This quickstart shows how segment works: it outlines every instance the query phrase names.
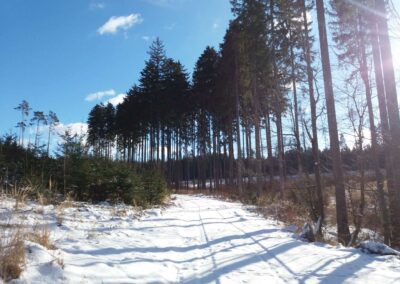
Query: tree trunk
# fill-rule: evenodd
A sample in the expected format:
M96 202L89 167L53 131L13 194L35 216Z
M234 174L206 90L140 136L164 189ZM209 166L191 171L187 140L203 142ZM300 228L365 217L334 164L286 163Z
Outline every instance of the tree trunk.
M238 191L240 195L243 193L242 182L242 156L241 147L240 126L240 106L238 84L237 59L235 56L235 78L237 79L235 83L235 101L236 109L235 107L236 113L236 127L237 149L237 175L236 177L237 181L237 185Z
M323 70L324 84L328 121L330 144L330 149L333 167L333 172L335 183L336 211L337 222L338 240L342 244L347 245L350 239L350 235L348 223L348 218L346 201L344 180L339 143L337 127L335 104L333 90L331 69L328 46L326 29L324 4L323 0L316 0L318 24L322 66Z
M284 193L285 185L284 170L283 151L282 131L282 123L281 114L277 114L276 117L277 138L278 161L279 177L279 189L281 197L283 197Z
M233 133L232 129L230 129L228 137L228 142L229 160L229 185L231 188L234 184L233 179L234 181L234 152L233 137Z
M268 156L267 160L268 160L269 182L270 183L269 186L271 190L273 186L274 176L274 169L272 151L272 147L271 128L271 124L269 111L267 111L266 120L266 139Z
M298 111L299 111L297 95L296 75L295 72L295 57L293 49L293 45L290 46L291 62L291 69L292 74L291 75L293 92L294 114L294 134L296 142L296 146L297 166L297 174L300 175L303 173L302 161L301 156L301 144L300 135L299 120L299 116ZM291 32L290 33L290 37L292 37Z
M381 53L383 74L384 83L386 94L386 104L389 122L390 137L389 142L390 156L393 162L391 164L392 178L393 176L392 184L388 189L389 192L390 202L389 202L391 214L392 236L391 245L395 247L400 247L400 162L400 148L399 144L400 138L400 121L398 105L397 93L391 48L388 25L385 17L387 14L384 0L377 0L376 3L378 13L385 16L375 17L378 19L379 43Z
M262 185L261 166L261 160L260 141L260 123L258 118L256 118L255 121L255 133L256 161L256 183L257 195L258 197L261 195L262 189Z
M364 82L366 98L368 110L369 122L371 137L371 148L373 157L372 161L377 183L378 200L381 211L382 222L383 224L384 240L387 245L389 243L390 233L390 228L389 217L385 197L384 188L384 184L383 175L380 169L379 162L380 158L378 145L377 132L374 119L374 114L372 102L372 92L369 80L368 68L367 63L367 57L365 47L364 39L361 33L361 54L362 58L361 60L360 71L363 82ZM363 28L359 23L359 30L362 33ZM359 20L360 23L360 17Z
M322 236L322 224L324 224L325 215L324 212L324 207L322 186L321 175L321 171L318 139L317 118L316 103L314 91L314 74L313 74L311 53L310 40L308 29L307 12L305 2L305 0L302 0L301 3L302 7L303 21L304 30L305 34L304 41L304 46L305 58L307 66L307 76L309 92L311 114L312 134L311 140L314 163L314 171L316 187L317 201L318 202L317 207L320 220L314 220L320 225L316 229L317 235Z

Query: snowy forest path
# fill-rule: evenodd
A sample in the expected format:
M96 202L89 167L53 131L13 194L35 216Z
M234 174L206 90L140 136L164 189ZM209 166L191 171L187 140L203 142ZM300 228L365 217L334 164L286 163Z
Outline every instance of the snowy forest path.
M64 210L64 220L62 226L57 226L53 206L44 207L42 215L35 215L36 209L31 205L34 210L26 211L33 225L42 219L46 221L58 249L53 253L40 246L29 242L30 252L27 257L27 268L17 283L183 283L188 284L211 283L359 283L400 283L400 259L393 256L376 256L363 253L353 248L334 247L318 243L312 244L302 241L276 221L259 216L252 208L239 203L228 202L200 195L174 195L170 206L164 209L156 208L145 210L140 218L137 217L137 211L131 207L118 207L110 205L79 204ZM47 255L60 255L64 264L62 268L51 258L46 262Z

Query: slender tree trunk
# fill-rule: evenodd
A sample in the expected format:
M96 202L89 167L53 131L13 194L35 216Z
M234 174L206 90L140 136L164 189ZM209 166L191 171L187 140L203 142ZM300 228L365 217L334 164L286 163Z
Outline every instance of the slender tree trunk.
M167 179L169 186L171 183L171 131L173 131L169 128L167 131Z
M283 150L282 131L282 123L281 114L277 114L276 117L277 140L278 158L279 179L279 189L281 197L283 197L284 193L285 186L284 169L283 153L282 148Z
M379 41L378 37L379 31L378 27L376 23L378 21L376 18L376 21L372 21L371 24L372 36L371 34L373 56L375 77L379 109L381 130L383 141L383 147L385 155L385 167L386 171L387 187L389 192L393 192L393 180L392 163L393 163L389 148L390 142L390 134L388 121L388 117L386 105L386 96L384 88L383 77L382 64L379 45ZM391 232L385 236L385 243L390 245ZM389 230L390 232L390 214L387 218ZM389 199L389 207L393 209L393 205Z
M380 14L385 16L378 17L379 43L381 54L382 62L383 76L386 94L386 103L389 122L390 135L391 135L389 142L390 155L393 160L392 166L393 180L393 186L389 188L391 218L392 232L392 236L391 245L397 248L400 247L400 163L397 161L400 161L400 121L395 76L393 64L391 47L389 35L389 30L386 17L387 13L384 0L376 0L377 10Z
M236 127L237 149L237 177L236 175L237 182L237 186L240 196L243 192L242 181L242 156L241 147L240 126L240 107L239 94L238 77L239 79L238 72L237 62L237 58L235 55L235 76L236 80L235 85L235 99L236 123Z
M165 127L162 127L161 132L161 163L164 164L165 158Z
M255 121L255 135L256 161L256 177L257 191L257 195L260 196L262 191L262 185L261 166L261 160L260 141L260 123L258 118L256 118Z
M292 88L294 108L294 128L293 126L296 143L296 149L297 163L298 165L297 170L299 175L303 173L303 169L301 155L301 143L300 136L299 119L299 115L298 113L299 111L297 95L297 91L295 61L295 57L293 49L293 45L290 46L291 62L291 69ZM292 36L290 31L290 33L290 39Z
M64 153L63 162L63 194L66 194L66 187L67 189L66 180L66 167L67 153Z
M280 131L281 141L281 149L280 149L282 156L282 161L283 171L284 179L286 182L287 178L287 168L286 163L285 146L285 142L283 134L282 114L283 113L280 113L280 117L281 121L280 123L281 127Z
M268 160L269 180L269 186L272 190L274 178L274 167L273 163L272 146L271 128L271 124L269 111L267 111L266 120L266 138L268 156Z
M311 114L312 134L311 140L314 163L314 171L316 187L317 203L318 214L320 219L318 223L320 225L316 229L317 235L322 236L322 226L325 217L324 210L323 194L321 176L321 171L319 149L318 137L317 120L317 109L315 96L314 91L314 77L312 65L311 51L310 42L310 38L308 30L307 10L306 9L305 0L301 0L303 18L304 38L304 48L305 56L307 67L307 77L309 92Z
M213 127L213 141L212 165L212 172L214 185L214 189L216 190L218 186L218 182L217 167L216 155L217 153L217 134L216 127Z
M384 184L383 175L380 169L379 162L380 158L379 151L376 127L372 102L372 92L369 80L366 51L365 50L365 45L363 36L361 33L361 56L362 54L360 73L365 87L367 106L368 108L369 124L371 136L371 148L373 157L372 162L375 173L377 185L378 198L379 206L381 210L382 224L383 222L384 239L385 243L389 243L390 233L390 228L389 217L385 197L384 188ZM359 29L360 31L364 28L359 24ZM360 17L359 20L360 23Z
M180 144L180 129L179 129L177 134L176 135L176 140L175 147L176 157L174 170L175 174L174 172L175 179L174 177L175 183L175 187L178 191L179 187L180 165L179 161L180 159L180 154L179 156L180 150L179 148Z
M48 135L47 151L47 157L49 157L50 145L51 136L52 126L53 125L49 124Z
M37 149L39 140L39 132L40 120L38 120L37 123L37 125L35 137L35 149Z
M156 128L156 159L155 159L157 163L157 165L160 159L160 145L161 147L160 142L160 125L159 122Z
M362 132L363 124L360 122L358 132L359 138L357 143L358 145L358 149L359 153L358 158L358 164L360 176L360 182L359 180L360 188L360 201L357 209L354 204L352 204L354 220L355 229L351 236L351 240L349 245L354 245L356 241L361 230L363 221L365 204L365 160L363 148L363 141ZM352 201L351 192L348 193Z
M229 185L231 188L234 184L233 179L234 181L234 150L233 137L233 133L232 129L230 129L228 137L229 159Z
M251 153L251 142L250 138L251 134L249 128L249 124L247 121L245 125L246 141L246 152L247 160L250 160L252 158Z
M331 157L333 165L333 171L335 183L336 211L337 222L338 240L342 244L347 245L350 239L350 235L348 223L348 218L346 201L344 180L339 143L337 127L335 103L332 82L332 78L326 28L324 3L323 0L316 0L319 35L324 82L325 93L329 132Z

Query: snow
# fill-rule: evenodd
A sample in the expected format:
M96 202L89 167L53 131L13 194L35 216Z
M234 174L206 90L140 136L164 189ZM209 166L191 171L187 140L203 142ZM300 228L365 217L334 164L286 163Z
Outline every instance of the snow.
M27 252L26 269L18 280L12 283L322 283L392 283L400 281L400 259L396 256L382 256L366 253L354 248L333 247L325 244L304 242L295 234L293 226L285 227L275 220L263 218L239 203L226 202L203 196L174 195L171 207L163 208L155 208L141 212L131 207L123 205L114 206L104 203L97 205L74 203L73 207L59 209L54 206L42 206L31 203L20 209L19 213L11 216L12 200L0 200L0 222L9 224L22 223L26 226L33 226L38 223L47 224L57 250L50 250L31 242L26 242ZM57 216L62 210L62 226L57 225Z
M397 251L382 243L377 242L373 241L363 241L358 247L363 251L370 253L382 255L395 255L400 256L400 252Z

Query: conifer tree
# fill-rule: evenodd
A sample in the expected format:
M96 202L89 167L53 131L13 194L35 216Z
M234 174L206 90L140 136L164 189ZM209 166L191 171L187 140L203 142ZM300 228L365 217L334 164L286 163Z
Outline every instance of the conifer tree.
M321 59L323 71L325 95L328 120L330 143L330 151L333 167L333 171L335 182L336 214L337 219L338 241L346 246L350 240L350 235L348 223L347 208L345 192L344 178L339 143L336 116L336 112L333 89L329 50L328 49L328 45L324 5L323 0L316 0L317 13Z
M324 206L321 170L321 164L319 150L318 132L317 123L317 103L315 95L314 82L314 71L312 67L312 63L313 57L311 48L312 44L312 40L309 29L310 25L307 18L307 8L305 0L300 0L301 2L302 17L303 23L302 41L303 57L306 63L307 83L310 104L311 116L311 126L312 130L309 134L311 142L314 161L314 171L316 187L317 203L317 208L319 221L319 225L316 229L317 235L322 235L322 225L325 219Z
M60 123L58 118L55 112L51 111L50 110L47 116L46 114L46 119L48 126L48 131L47 150L47 156L48 158L50 153L51 136L54 131L55 131L55 126L56 128L59 124Z
M215 147L215 143L212 143L212 137L216 131L215 126L215 117L213 117L213 108L216 95L216 82L218 74L218 69L217 71L219 56L215 49L208 46L198 60L193 73L193 92L196 105L196 119L197 127L196 133L198 140L198 149L200 157L200 170L202 187L205 188L206 184L206 177L207 171L206 164L207 157L211 152L211 146Z
M36 123L36 125L35 141L34 144L35 150L38 150L39 144L39 128L41 124L41 123L46 124L47 124L47 121L45 116L43 112L41 111L34 111L33 118L32 116L31 123L34 124Z
M26 120L29 115L29 113L31 109L28 102L25 100L23 100L18 106L13 109L17 110L21 112L21 120L22 121L18 122L17 126L20 130L20 134L19 139L20 137L20 143L19 143L23 148L24 144L24 137L25 131L27 124L27 120Z
M348 80L355 81L359 76L363 83L368 110L369 122L369 128L371 136L371 148L373 156L374 169L377 183L378 199L382 216L385 242L389 243L390 234L389 227L389 216L388 216L384 190L384 179L379 164L379 150L377 128L376 130L374 110L372 99L372 88L370 82L370 70L368 63L370 56L370 38L371 31L368 27L372 26L367 22L371 20L370 11L366 7L372 8L371 1L363 1L363 9L359 6L336 0L331 1L333 10L332 16L334 17L333 25L335 28L334 37L339 53L338 59L341 64L352 70Z

